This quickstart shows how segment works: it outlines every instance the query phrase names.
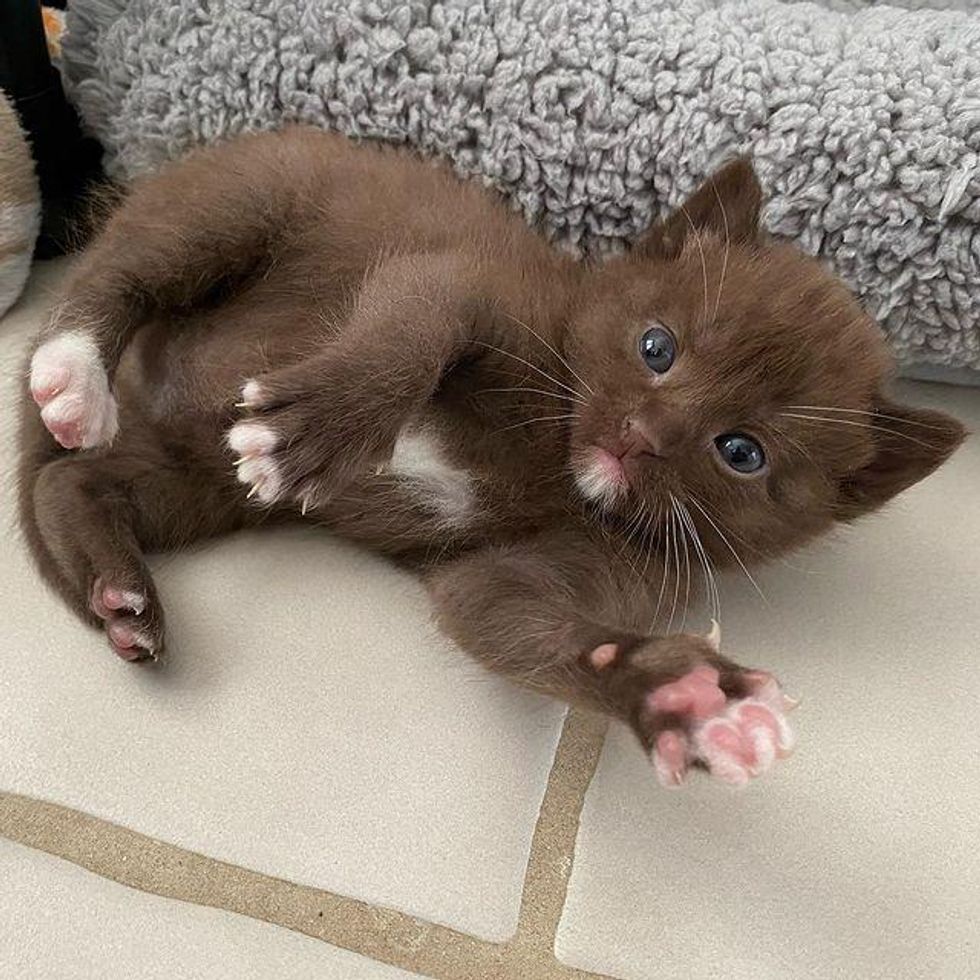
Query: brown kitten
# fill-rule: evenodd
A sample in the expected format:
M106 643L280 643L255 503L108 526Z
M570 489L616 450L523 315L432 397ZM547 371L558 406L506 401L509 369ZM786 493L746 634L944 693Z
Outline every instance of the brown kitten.
M29 391L42 410L23 414L22 522L45 577L129 660L157 657L163 646L163 616L142 554L271 519L309 519L411 564L426 576L442 628L482 662L540 690L596 707L628 722L653 756L660 781L676 786L694 766L739 783L767 768L789 745L782 694L769 674L744 670L718 653L717 636L672 635L683 567L729 564L737 547L747 561L769 558L876 507L939 466L964 436L954 419L893 404L882 390L891 364L880 332L842 285L792 247L768 241L757 227L761 193L748 163L733 162L624 256L593 267L560 255L485 190L407 153L296 127L203 150L136 185L73 269L66 296L33 352Z

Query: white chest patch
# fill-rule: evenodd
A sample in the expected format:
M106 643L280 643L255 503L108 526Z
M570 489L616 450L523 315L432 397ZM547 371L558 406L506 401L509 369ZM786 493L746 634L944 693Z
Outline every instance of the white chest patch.
M453 465L447 460L444 450L436 434L423 428L407 427L399 434L391 457L383 471L400 479L408 492L412 494L420 504L436 511L449 524L455 526L463 525L472 517L476 503L472 477L468 472Z

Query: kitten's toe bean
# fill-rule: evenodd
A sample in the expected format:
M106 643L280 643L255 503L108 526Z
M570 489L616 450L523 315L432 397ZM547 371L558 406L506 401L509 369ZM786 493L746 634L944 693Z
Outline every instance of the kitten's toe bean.
M676 681L659 687L649 695L648 702L650 707L657 711L677 713L690 713L693 718L706 718L715 714L725 706L726 697L718 685L719 673L715 668L708 666L699 666Z
M104 583L100 576L94 582L90 598L90 607L98 616L104 620L108 619L119 613L130 613L138 617L145 611L147 601L145 595L137 591L118 588Z
M597 670L601 670L613 663L617 657L618 651L617 643L606 643L598 646L589 654L589 661L592 667Z
M658 737L652 753L652 760L659 784L667 788L676 788L682 785L688 772L689 750L688 740L684 734L677 731L669 730L661 733Z
M157 656L156 647L154 639L148 632L135 628L130 621L122 620L113 620L106 625L106 633L111 647L118 656L126 661L155 660Z
M30 388L32 396L41 409L42 420L51 434L65 448L92 448L110 443L118 430L118 410L97 347L91 338L81 332L60 335L41 345L33 356L31 364Z

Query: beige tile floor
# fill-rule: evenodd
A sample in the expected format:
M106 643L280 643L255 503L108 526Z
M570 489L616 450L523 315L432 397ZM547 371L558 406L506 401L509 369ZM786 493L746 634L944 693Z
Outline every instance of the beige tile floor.
M37 584L15 532L4 533L0 589L0 836L0 889L0 977L150 977L161 961L173 966L160 976L396 976L392 968L435 977L561 977L594 973L625 978L973 978L980 953L980 680L975 665L980 622L976 593L980 567L980 442L972 440L948 467L884 514L760 576L768 606L736 580L725 583L726 644L744 660L775 667L805 703L796 715L801 747L780 772L739 794L703 782L678 795L660 792L627 733L584 715L562 709L483 675L430 629L421 592L411 579L355 549L303 529L244 535L156 563L170 618L173 660L166 672L139 671L116 661ZM59 266L41 266L26 300L0 324L2 403L11 406L24 343L58 288ZM909 397L946 406L980 428L980 390L914 385ZM0 495L2 526L12 525L10 479ZM2 415L7 447L12 417Z

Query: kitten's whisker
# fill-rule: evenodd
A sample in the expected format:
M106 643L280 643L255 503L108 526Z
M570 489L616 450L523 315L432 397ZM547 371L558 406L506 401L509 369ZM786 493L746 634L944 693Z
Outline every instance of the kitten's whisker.
M651 557L653 553L652 541L650 539L650 534L655 518L659 516L659 508L656 516L652 510L650 510L648 516L641 539L644 543L645 558L642 570L637 581L639 586L645 583L647 573Z
M538 417L529 419L495 430L495 432L501 432L510 430L540 422L556 422L578 418L578 413Z
M572 375L579 381L590 394L595 395L594 391L588 384L571 366L565 357L536 331L522 320L505 311L502 311L504 315L516 324L525 328L547 348L569 372Z
M635 528L642 516L643 508L642 502L639 502L632 512L631 518L628 522L625 530L623 542L617 553L617 558L628 565L635 579L638 575L636 567L632 560L626 554L629 550L632 543L631 538Z
M768 606L768 600L764 593L754 578L748 570L741 558L727 537L716 522L700 504L695 497L689 496L690 501L703 515L722 540L733 556L747 578L764 603Z
M810 412L830 412L865 416L917 427L942 431L946 431L946 427L886 414L876 411L852 409L830 406L796 405L785 406L793 411Z
M849 426L877 432L905 440L931 450L939 448L934 445L902 432L869 423L845 419L833 418L785 412L780 412L781 416L800 420L833 425Z
M816 462L803 444L790 435L782 428L770 422L770 424L773 430L779 434L782 438L799 452L803 456L816 466Z
M658 595L657 603L651 627L651 634L654 630L659 620L661 609L665 595L667 579L667 559L668 549L666 546L668 538L668 526L665 520L665 514L661 516L658 511L658 543L662 540L664 544L664 571L661 580L661 586Z
M481 341L471 341L474 345L486 348L511 358L525 365L549 381L572 395L580 397L582 394L572 387L565 384L561 381L531 362L511 352L492 344Z
M669 636L673 625L679 596L680 580L680 564L678 542L677 523L678 521L676 509L672 504L671 512L672 542L672 548L674 572L674 595L666 632Z
M680 631L683 632L685 626L689 608L691 585L691 570L690 557L688 543L688 533L678 512L678 526L681 533L680 536L684 551L684 560L686 580L685 593L685 599L680 627ZM678 566L678 575L681 570Z
M571 402L583 405L589 404L585 399L579 396L573 396L538 388L533 388L522 386L513 386L511 387L489 388L476 390L473 394L494 393L527 392L562 399Z
M704 576L706 591L706 599L710 604L711 617L720 624L721 618L721 603L713 568L705 550L693 520L683 501L677 500L680 516L691 536Z
M685 515L690 529L699 550L709 585L712 618L721 624L722 618L722 605L714 566L700 537L693 519L686 507L682 504L682 510Z
M709 292L705 253L701 236L691 217L689 212L684 203L680 203L680 208L694 235L700 256L703 280L703 307L702 322L706 322L708 315L708 296Z

